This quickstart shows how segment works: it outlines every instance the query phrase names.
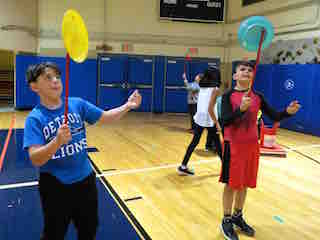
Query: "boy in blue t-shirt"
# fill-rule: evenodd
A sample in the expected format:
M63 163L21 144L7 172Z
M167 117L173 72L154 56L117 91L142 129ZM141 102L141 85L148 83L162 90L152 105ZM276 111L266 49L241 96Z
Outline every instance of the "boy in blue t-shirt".
M69 224L72 220L77 230L79 239L94 240L98 224L97 193L95 175L88 159L85 126L84 122L91 124L98 122L107 123L120 119L126 113L132 109L139 107L142 98L137 90L130 96L126 104L111 110L105 111L80 98L68 98L68 124L64 124L64 102L61 98L62 91L61 72L55 64L48 62L30 66L27 71L27 82L32 91L38 94L41 102L31 111L26 120L24 131L24 147L28 152L33 165L40 168L39 190L44 218L44 227L41 240L64 239Z

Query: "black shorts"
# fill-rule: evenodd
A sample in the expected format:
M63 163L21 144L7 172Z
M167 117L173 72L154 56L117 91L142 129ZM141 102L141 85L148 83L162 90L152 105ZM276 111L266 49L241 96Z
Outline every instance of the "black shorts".
M72 184L64 184L55 177L47 173L40 173L39 189L44 219L44 226L42 240L49 240L53 239L58 240L63 240L68 228L71 219L77 230L79 240L91 240L95 239L98 223L98 212L97 195L96 178L95 173L93 173L83 180Z

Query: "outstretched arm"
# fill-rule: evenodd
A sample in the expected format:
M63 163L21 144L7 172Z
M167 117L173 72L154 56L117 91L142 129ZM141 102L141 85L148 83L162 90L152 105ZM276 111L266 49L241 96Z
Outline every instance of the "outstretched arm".
M280 121L285 118L290 117L290 116L295 114L300 108L302 106L297 102L299 101L292 101L286 109L286 110L279 112L273 109L267 102L264 98L263 95L259 94L259 95L261 99L261 109L263 113L264 113L273 120L276 121Z
M120 107L116 108L106 111L104 111L99 120L99 123L109 123L119 119L128 112L132 109L138 108L140 106L142 98L138 91L139 90L135 90L128 99L128 101Z

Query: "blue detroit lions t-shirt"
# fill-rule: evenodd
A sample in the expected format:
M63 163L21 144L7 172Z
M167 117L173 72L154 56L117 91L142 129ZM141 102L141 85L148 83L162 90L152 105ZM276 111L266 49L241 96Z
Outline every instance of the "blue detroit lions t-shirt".
M40 167L40 172L45 172L56 176L62 183L69 184L80 181L87 177L92 171L92 170L87 153L87 144L85 126L85 122L92 124L98 121L102 114L103 110L88 102L79 98L69 98L68 103L68 124L72 135L72 139L68 144L62 145L60 149L56 152L48 162ZM31 111L26 120L24 131L24 150L33 145L44 145L50 142L57 134L58 128L64 123L64 104L57 109L51 110L39 104Z

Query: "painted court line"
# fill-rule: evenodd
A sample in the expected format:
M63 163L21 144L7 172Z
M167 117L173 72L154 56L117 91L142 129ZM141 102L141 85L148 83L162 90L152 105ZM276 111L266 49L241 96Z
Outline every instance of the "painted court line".
M288 150L292 151L299 150L303 150L311 148L315 148L320 147L320 144L316 144L312 145L309 145L305 146L295 147L285 146L289 149Z
M27 187L34 186L38 185L38 181L33 181L31 182L18 183L14 184L0 185L0 190L3 190L15 188Z
M4 158L6 154L8 146L11 136L13 128L15 124L15 115L12 115L11 121L7 136L4 144L3 147L0 157L0 172L1 172L3 164Z
M288 151L297 153L298 154L316 163L320 165L320 161L316 159L312 156L309 155L303 152L300 151L302 150L313 147L318 147L318 145L311 145L303 147L297 147L295 148L281 144L283 145L280 145L288 149Z
M179 166L181 164L169 164L167 165L139 169L121 170L123 171L112 172L108 172L100 174L97 174L97 178L105 177L110 176L126 174L133 174L145 172L158 171L156 170L175 168ZM38 185L38 181L31 181L33 182L18 183L14 184L0 185L0 190L1 190L24 187L34 186ZM288 151L295 151L299 149L300 150L310 148L320 147L320 145L310 145L293 148L294 147L286 147ZM213 160L204 160L195 161L191 164L193 165L198 165L211 163L217 161L217 159Z
M156 170L164 169L175 168L179 166L181 164L169 164L171 165L167 165L154 167L147 168L137 169L126 170L109 173L106 173L98 174L97 177L101 177L118 175L127 174L133 174L143 172L158 171ZM207 163L211 163L216 161L218 160L202 160L194 162L193 161L192 165L198 165Z
M305 150L315 148L320 147L320 144L309 145L297 147L294 147L288 146L284 144L278 144L281 146L287 149L286 150L286 151L291 152L295 152L301 150Z
M164 169L175 168L179 166L179 164L173 164L169 165L155 167L145 168L139 169L125 170L113 173L107 173L97 174L96 177L99 178L106 176L118 175L123 174L130 174L142 172L157 171L155 170ZM34 186L38 185L38 181L33 181L31 182L18 183L12 184L0 185L0 190L10 189L15 188L27 187ZM192 164L194 165L198 165L202 164L209 163L216 161L217 160L201 160L194 163Z

